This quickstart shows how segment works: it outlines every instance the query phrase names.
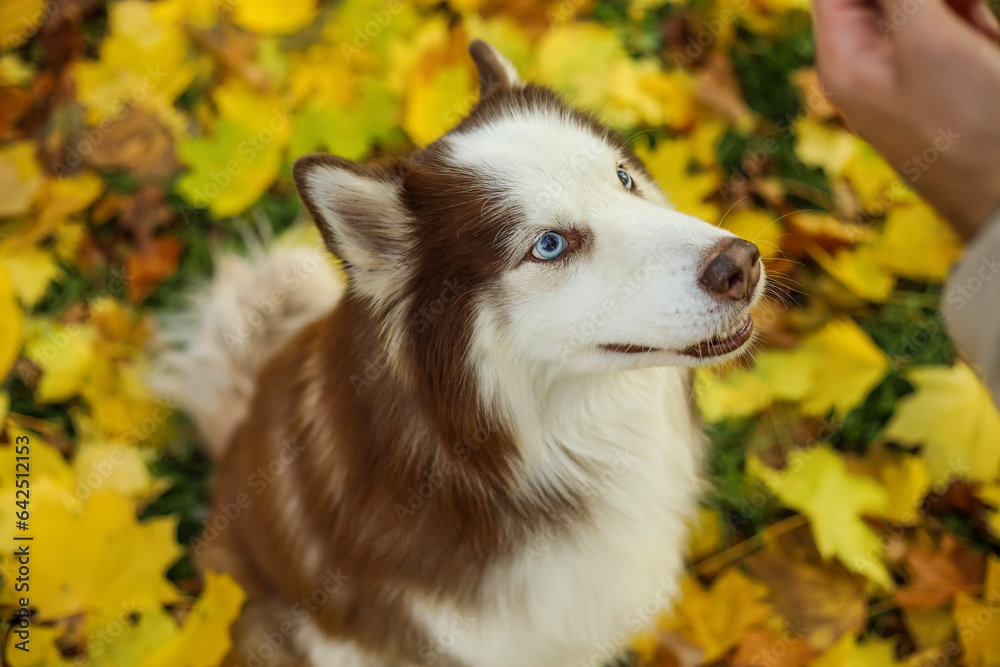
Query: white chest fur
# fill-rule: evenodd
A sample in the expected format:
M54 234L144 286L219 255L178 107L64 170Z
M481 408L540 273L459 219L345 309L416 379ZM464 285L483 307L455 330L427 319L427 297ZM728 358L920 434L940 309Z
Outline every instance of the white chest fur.
M448 654L474 667L601 666L627 647L628 638L650 623L670 603L682 572L687 519L691 516L699 489L701 435L691 416L685 384L678 369L657 368L600 376L592 382L574 382L548 394L541 410L536 403L535 414L546 415L537 423L525 424L521 436L537 440L527 445L526 483L532 483L532 474L585 487L589 511L585 515L566 515L563 530L541 535L516 558L497 566L488 579L483 606L467 609L416 601L413 612L423 621L433 642L421 652L427 665ZM587 460L587 475L581 472L580 460Z

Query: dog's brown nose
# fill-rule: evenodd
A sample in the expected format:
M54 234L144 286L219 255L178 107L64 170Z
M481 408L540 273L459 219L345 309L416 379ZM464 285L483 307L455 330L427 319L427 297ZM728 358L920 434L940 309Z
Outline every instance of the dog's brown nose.
M722 300L749 300L760 278L760 254L756 244L737 238L722 242L721 252L708 263L700 278L700 285L711 295Z

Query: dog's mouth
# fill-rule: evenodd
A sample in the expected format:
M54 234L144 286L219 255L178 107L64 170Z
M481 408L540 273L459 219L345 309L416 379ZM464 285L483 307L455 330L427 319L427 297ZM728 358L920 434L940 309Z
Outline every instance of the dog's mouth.
M753 317L748 314L745 320L731 331L701 342L683 350L682 354L702 359L727 354L740 348L751 338L753 331Z
M680 354L701 359L724 355L737 350L750 340L753 333L753 316L747 315L746 319L740 324L728 332L703 341L680 351ZM625 354L647 353L664 351L658 348L644 346L623 344L607 344L602 348L610 352Z

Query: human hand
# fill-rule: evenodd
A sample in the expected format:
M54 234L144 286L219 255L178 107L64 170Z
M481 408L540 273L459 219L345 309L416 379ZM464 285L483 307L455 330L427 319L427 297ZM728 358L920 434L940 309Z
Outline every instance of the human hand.
M865 139L882 152L897 171L967 239L971 237L1000 205L1000 53L997 21L983 0L952 0L952 6L941 0L814 0L816 45L819 75L832 100Z

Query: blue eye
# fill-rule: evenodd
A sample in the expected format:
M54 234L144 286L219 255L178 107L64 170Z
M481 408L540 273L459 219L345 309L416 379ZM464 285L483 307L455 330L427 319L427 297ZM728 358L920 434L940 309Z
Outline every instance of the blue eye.
M537 240L533 247L531 254L533 258L543 261L547 261L555 259L561 255L567 248L567 240L561 235L554 232L546 232Z
M634 185L633 181L631 177L623 168L619 167L617 170L617 174L620 180L627 190L631 191L634 189Z

